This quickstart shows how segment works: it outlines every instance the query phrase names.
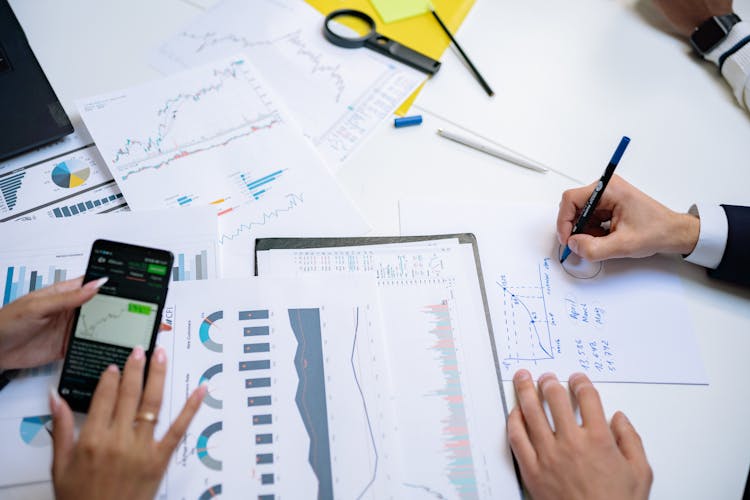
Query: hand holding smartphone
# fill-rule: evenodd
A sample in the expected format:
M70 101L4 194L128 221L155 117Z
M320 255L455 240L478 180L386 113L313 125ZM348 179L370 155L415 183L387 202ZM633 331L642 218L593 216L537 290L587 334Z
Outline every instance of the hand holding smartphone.
M174 256L168 251L97 239L93 245L87 269L84 278L84 283L107 278L99 293L77 310L75 315L58 391L74 411L87 412L96 386L103 371L111 364L116 364L122 370L129 354L135 346L142 346L149 360L153 350L167 293Z

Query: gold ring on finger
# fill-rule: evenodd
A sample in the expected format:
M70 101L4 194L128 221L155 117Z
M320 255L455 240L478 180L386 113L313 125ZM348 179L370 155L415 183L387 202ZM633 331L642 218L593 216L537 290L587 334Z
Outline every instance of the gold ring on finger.
M146 422L156 424L158 420L157 416L155 413L147 411L141 411L136 414L135 418L135 422Z

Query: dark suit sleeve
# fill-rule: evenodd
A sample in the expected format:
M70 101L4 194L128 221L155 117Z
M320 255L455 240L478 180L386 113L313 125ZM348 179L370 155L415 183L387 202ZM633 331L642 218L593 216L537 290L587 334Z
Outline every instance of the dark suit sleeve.
M721 261L715 270L709 270L709 276L745 286L750 286L750 207L727 205L722 205L727 217L728 225L728 235L727 244Z

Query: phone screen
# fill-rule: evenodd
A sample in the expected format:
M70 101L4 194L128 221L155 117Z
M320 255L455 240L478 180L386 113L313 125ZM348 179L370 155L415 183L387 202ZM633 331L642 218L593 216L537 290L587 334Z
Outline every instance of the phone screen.
M154 345L167 292L173 260L171 252L98 239L93 246L84 282L88 282L105 277L109 278L92 299L78 309L75 319L59 386L59 393L75 411L87 411L92 396L102 372L111 364L116 364L122 369L127 358L134 347L140 345L146 350L149 358Z

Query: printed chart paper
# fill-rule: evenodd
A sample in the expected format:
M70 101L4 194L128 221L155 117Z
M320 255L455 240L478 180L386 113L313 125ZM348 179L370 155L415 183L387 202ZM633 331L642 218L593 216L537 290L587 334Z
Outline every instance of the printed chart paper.
M219 218L219 242L225 267L234 277L251 275L254 238L265 235L360 235L370 229L295 125L289 122L279 103L244 57L232 57L195 69L136 87L79 101L81 114L116 182L133 210L172 208L200 205L211 205Z
M402 201L400 205L401 229L404 234L431 234L437 231L468 231L477 235L503 380L511 380L517 369L526 368L536 377L547 371L555 372L562 380L575 372L583 372L596 382L618 382L704 384L708 383L685 301L682 286L671 261L662 257L614 260L599 264L588 263L573 255L562 266L559 261L561 249L554 232L557 208L552 206L466 203L457 205L436 202Z
M325 40L322 34L323 18L314 8L302 1L286 0L225 0L197 18L182 30L162 44L153 55L153 65L162 72L170 73L242 51L288 105L295 118L332 169L336 169L426 78L423 73L367 49L354 50L337 47Z
M455 241L436 245L434 241L421 247L411 243L405 244L303 249L276 249L262 252L258 259L260 275L334 276L342 272L351 277L363 273L376 276L382 305L387 354L391 367L403 467L398 498L521 498L520 491L515 475L505 432L505 413L471 245L459 245Z
M49 160L20 167L0 174L0 223L13 220L22 221L69 218L84 214L108 213L127 210L127 204L95 147L91 146Z
M229 498L391 498L398 485L399 452L390 394L391 382L384 350L377 291L371 277L308 279L259 278L183 283L172 286L164 317L174 327L170 335L160 335L159 343L167 349L171 366L157 435L176 417L191 392L202 382L208 383L208 394L171 461L159 496L165 498L209 498L220 493Z

